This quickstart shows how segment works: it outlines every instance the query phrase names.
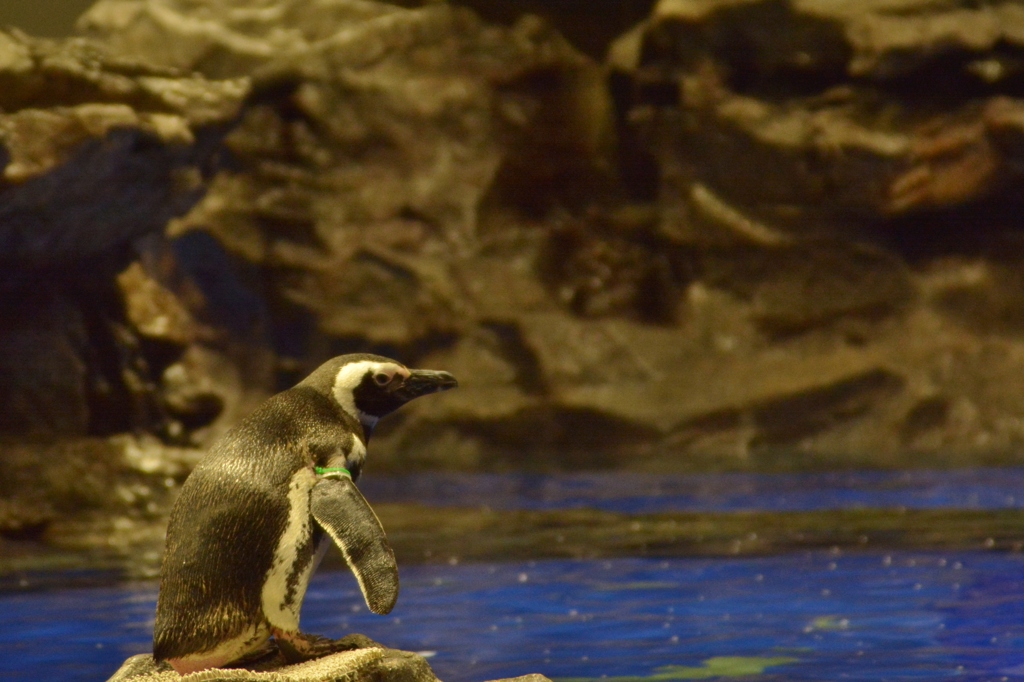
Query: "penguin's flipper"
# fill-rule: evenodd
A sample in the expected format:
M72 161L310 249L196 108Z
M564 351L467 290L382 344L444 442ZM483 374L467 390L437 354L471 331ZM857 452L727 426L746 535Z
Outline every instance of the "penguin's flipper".
M311 495L311 514L337 545L356 578L368 607L375 613L383 615L391 612L397 600L399 589L399 581L396 561L379 520L355 485L349 478L322 478L313 488Z

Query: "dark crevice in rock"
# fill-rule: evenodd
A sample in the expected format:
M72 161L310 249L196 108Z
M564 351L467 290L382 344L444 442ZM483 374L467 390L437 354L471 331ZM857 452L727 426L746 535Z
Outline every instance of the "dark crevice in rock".
M185 274L201 293L203 300L203 306L198 313L212 325L225 329L239 338L258 338L268 326L266 304L262 295L261 274L257 268L242 260L234 257L210 234L199 231L191 231L173 240L172 244L175 255Z
M766 94L781 97L815 94L846 80L846 66L852 53L845 43L842 26L837 22L808 15L797 15L786 0L772 0L765 2L735 5L715 10L696 24L665 22L650 34L641 65L667 59L685 69L697 67L708 55L713 55L724 68L726 81L732 89L741 94Z
M758 432L750 444L753 449L793 444L808 436L834 427L839 424L862 416L878 404L881 398L898 394L904 386L904 378L884 370L875 370L834 385L800 395L777 400L769 404L753 408L753 420Z
M522 410L511 417L499 421L455 422L454 426L465 435L486 443L486 460L482 463L485 470L506 471L512 464L515 471L569 471L577 469L592 470L619 467L656 439L658 435L653 429L589 409L542 405Z
M641 104L653 106L675 107L679 102L679 86L674 83L657 82L649 89L644 88L643 84L625 74L613 69L608 74L608 89L615 111L616 161L621 182L629 201L637 203L652 203L657 199L660 182L660 173L656 158L646 146L642 137L629 121L629 112L632 107Z
M878 223L872 231L876 241L897 253L914 267L921 267L932 261L952 256L993 258L999 260L1013 259L1024 256L1024 231L1020 223L1020 216L1024 215L1024 204L1017 201L974 201L964 206L918 212ZM972 225L965 235L964 224Z
M609 214L593 211L581 218L565 220L551 231L539 262L539 269L556 299L564 304L575 314L583 317L630 316L648 324L676 324L680 292L688 282L687 254L683 250L656 235L656 214L641 209L633 213Z
M558 30L578 49L599 62L604 56L613 39L646 17L656 0L459 0L456 4L471 8L488 22L511 26L526 13L542 17ZM400 0L394 4L412 7L426 5L430 0Z
M509 323L484 321L481 326L493 333L502 354L516 369L516 382L519 387L526 395L539 396L547 394L550 389L537 355L531 350L518 325Z
M949 400L941 395L920 400L907 414L901 428L901 435L905 443L912 444L914 440L923 434L940 428L945 425L949 417L951 406Z
M752 301L754 316L761 329L769 338L780 340L851 317L877 320L904 310L913 299L914 293L905 264L890 254L870 245L836 242L808 242L768 249L752 247L707 251L702 258L702 279L710 284L731 291Z
M734 432L747 443L752 456L759 456L760 452L771 453L797 446L806 438L834 429L864 416L879 403L900 393L905 383L903 378L886 370L878 369L845 379L836 383L811 389L800 394L776 397L764 402L712 412L686 421L676 428L673 439L685 443L691 443L700 438L720 433Z
M530 125L507 150L484 203L514 208L533 218L541 218L554 210L580 211L594 203L611 204L621 195L620 185L611 164L594 162L615 153L610 138L612 131L597 130L604 124L600 103L607 95L600 75L584 64L574 69L562 63L534 70L502 86L500 93L530 92L533 100Z

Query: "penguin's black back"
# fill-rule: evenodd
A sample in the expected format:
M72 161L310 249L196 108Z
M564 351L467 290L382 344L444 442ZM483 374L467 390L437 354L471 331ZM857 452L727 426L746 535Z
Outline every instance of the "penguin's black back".
M323 464L340 447L348 450L352 444L352 430L329 397L301 385L271 398L219 440L187 479L173 507L168 526L154 634L154 658L159 661L206 651L241 634L245 629L263 625L262 588L289 515L288 488L293 473L304 467ZM313 561L313 541L302 548L302 561Z

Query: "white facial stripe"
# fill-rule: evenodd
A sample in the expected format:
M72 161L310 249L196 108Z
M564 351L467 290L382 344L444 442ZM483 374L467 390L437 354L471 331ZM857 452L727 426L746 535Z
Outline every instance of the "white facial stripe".
M356 407L353 392L361 383L368 372L372 374L383 373L392 376L397 373L409 377L409 370L395 363L368 361L361 361L344 365L337 374L333 388L333 395L338 403L347 413L356 418L366 427L372 429L378 421L376 417L363 413Z

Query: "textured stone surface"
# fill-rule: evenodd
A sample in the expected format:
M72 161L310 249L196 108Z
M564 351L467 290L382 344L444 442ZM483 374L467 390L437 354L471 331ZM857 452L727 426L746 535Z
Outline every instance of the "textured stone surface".
M91 510L134 514L163 501L159 495L140 502L134 487L167 489L157 472L130 474L120 455L124 434L104 442L102 435L155 432L170 442L185 443L184 411L196 427L208 425L221 409L209 409L198 419L195 393L210 402L223 386L204 392L192 384L192 410L168 408L160 375L203 351L198 346L205 334L185 304L156 276L163 232L169 219L186 212L201 198L223 135L238 114L249 86L245 79L211 80L108 55L101 45L85 39L46 41L7 31L0 34L0 298L0 398L5 406L0 421L0 457L5 501L0 514L0 528L6 534L37 536L54 517ZM154 438L137 439L160 458L171 451ZM218 383L206 376L199 384Z
M1012 209L1021 161L1017 9L1012 4L956 10L926 2L860 3L666 0L609 48L610 78L539 21L524 18L509 28L489 26L464 9L434 5L414 9L337 0L279 0L251 13L236 3L172 0L103 0L81 19L79 29L120 53L215 78L252 77L254 94L227 142L239 165L215 177L204 200L169 228L174 236L212 235L235 262L255 273L285 386L328 355L347 350L375 350L455 372L462 388L396 416L374 439L375 468L542 469L625 466L651 470L776 466L781 452L873 452L879 464L916 452L1012 453L1024 434L1012 396L1022 363L1012 309L1017 298ZM958 220L982 214L984 237L956 243Z
M249 680L256 682L436 682L437 678L424 658L414 653L384 648L370 648L335 654L296 665L280 665L276 664L253 666L249 669L217 669L192 674L187 679L205 682L226 682L236 680ZM130 657L108 682L171 682L182 678L167 666L157 666L149 654ZM550 682L544 675L531 674L505 680L496 680L491 682Z
M662 0L642 32L626 37L615 52L619 67L634 72L647 89L677 98L685 117L667 123L657 134L675 138L700 176L741 203L779 210L785 205L806 209L793 224L820 209L889 216L958 205L1001 195L1013 196L1020 165L1018 154L1000 141L1019 119L1019 89L1024 33L1024 9L1013 3L960 7L913 0L898 3L762 2L710 2ZM658 148L677 158L679 151L672 145Z
M367 349L455 372L462 387L384 421L371 447L373 471L427 468L507 470L624 467L652 471L789 467L793 463L940 464L1017 461L1024 435L1019 386L1024 385L1024 279L1017 192L1023 161L1019 10L1012 4L957 9L926 2L846 3L666 0L609 48L609 74L536 18L494 27L463 8L433 4L412 9L352 0L269 0L262 4L197 0L102 0L79 22L82 38L55 44L7 34L0 44L0 134L7 149L0 228L12 265L4 270L6 332L0 335L4 434L19 439L58 435L69 442L133 430L153 433L157 459L169 442L193 452L248 410L256 396L287 386L331 354ZM14 497L3 507L8 535L35 534L80 548L103 537L101 529L76 535L47 495L58 490L39 483L40 495ZM76 499L90 509L132 521L128 531L86 520L130 543L151 541L144 506L165 501L104 503L87 495ZM107 476L129 478L113 454ZM14 441L10 461L28 461Z
M100 45L81 39L58 42L34 40L16 33L0 33L0 142L4 172L0 178L0 305L5 310L4 363L9 363L0 392L7 406L1 430L6 433L77 435L136 427L159 428L160 417L147 405L145 353L137 349L136 334L184 347L195 337L184 330L186 314L182 309L166 317L173 296L153 286L142 286L145 275L137 264L126 272L124 283L137 289L127 302L132 320L125 320L113 276L128 263L140 237L161 234L171 218L187 211L203 194L203 175L217 149L226 126L236 117L249 86L244 79L213 81L108 56ZM143 311L151 294L162 299L163 317ZM114 411L127 413L120 422Z
M0 34L0 144L3 148L3 172L0 183L0 236L6 280L14 267L65 265L111 252L143 234L161 232L169 219L188 210L202 194L201 172L219 142L221 128L236 115L248 87L244 80L213 81L143 66L106 56L100 45L79 39L57 42L33 40L17 34Z
M437 680L425 659L415 654L391 649L370 648L334 654L299 664L289 665L251 666L255 669L215 669L192 674L188 679L206 682L218 682L232 680L245 680L273 682L372 682L394 681L399 682L433 682ZM128 659L108 682L158 682L178 680L182 677L167 665L156 666L151 655L139 655Z

